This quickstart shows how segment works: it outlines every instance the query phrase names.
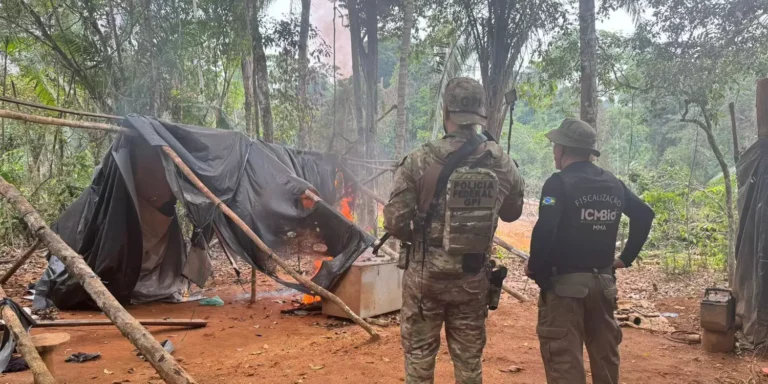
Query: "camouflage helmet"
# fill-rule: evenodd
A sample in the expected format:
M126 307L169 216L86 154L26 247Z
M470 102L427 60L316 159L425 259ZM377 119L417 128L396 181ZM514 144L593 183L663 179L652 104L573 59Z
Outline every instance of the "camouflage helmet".
M443 98L447 112L447 118L456 124L461 125L475 124L483 126L487 126L487 119L485 107L485 99L484 88L480 83L473 79L465 77L459 77L449 80L446 86Z
M596 149L597 137L596 131L587 123L581 120L572 118L565 118L559 127L548 132L546 136L551 142L568 147L589 149L595 157L600 157L600 152Z

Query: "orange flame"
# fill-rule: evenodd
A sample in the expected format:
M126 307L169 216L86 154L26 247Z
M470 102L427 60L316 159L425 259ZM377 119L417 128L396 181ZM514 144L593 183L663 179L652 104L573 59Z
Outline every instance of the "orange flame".
M304 294L301 301L302 304L306 305L321 301L321 297L312 295ZM322 259L318 259L314 261L314 272L313 277L318 273L322 264L323 260L331 260L333 257L325 257Z
M350 207L350 202L352 201L352 197L345 197L340 200L340 211L344 217L346 217L348 220L353 221L353 217L352 210Z

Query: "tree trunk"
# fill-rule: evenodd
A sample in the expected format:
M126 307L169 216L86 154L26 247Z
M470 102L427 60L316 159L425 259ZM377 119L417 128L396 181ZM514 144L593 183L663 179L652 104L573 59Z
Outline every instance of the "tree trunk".
M274 136L273 121L270 98L267 61L263 43L263 38L260 29L260 18L256 1L258 0L245 0L249 23L248 24L252 41L252 47L254 58L254 76L256 80L256 92L263 130L264 132L263 137L265 141L272 142Z
M736 117L735 112L735 103L730 101L729 106L729 110L731 125L732 137L734 164L738 164L739 159L740 155L739 142L737 131Z
M733 201L733 194L730 171L724 156L719 147L713 134L713 130L712 121L709 116L707 108L702 103L696 103L699 107L704 118L704 122L694 119L687 119L688 109L688 104L686 104L686 109L681 121L695 124L705 132L709 144L717 160L723 174L726 197L725 196L726 214L728 225L728 241L727 264L729 285L730 283L732 286L735 269L735 252L736 224Z
M257 131L258 123L255 122L256 118L256 100L254 92L253 65L253 55L243 56L241 62L242 80L243 84L245 101L244 104L245 113L246 133L250 138L258 138Z
M580 57L581 79L580 78L581 92L581 99L580 118L592 126L593 128L597 129L597 81L596 77L597 57L597 39L595 21L595 0L579 0Z
M494 81L492 80L490 85L486 85L486 111L488 124L486 128L496 140L501 140L503 125L504 105L503 93L504 89L499 85L502 81Z
M378 83L378 27L377 0L367 0L365 11L366 19L367 51L365 63L366 93L366 114L365 112L367 130L365 144L365 155L367 159L378 159L377 148L375 142L377 133ZM374 235L377 235L377 205L373 202L365 204L367 224L366 226L373 230ZM371 169L366 169L366 177L369 177L372 173Z
M357 132L357 140L351 145L356 145L360 157L366 157L367 130L364 122L365 118L363 107L366 96L363 93L362 87L363 67L365 64L363 59L365 54L362 39L362 32L359 9L357 4L358 0L350 0L348 3L349 22L351 45L352 67L352 79L354 95L354 116ZM368 217L369 213L368 207L372 204L370 200L362 197L359 202L360 209L358 219L364 229L370 221Z
M348 5L351 46L352 66L352 77L354 97L354 115L358 136L358 143L361 147L361 155L365 152L364 144L365 142L365 131L363 109L364 96L362 90L361 57L360 47L362 46L361 38L361 29L359 17L359 11L357 8L357 0L350 0Z
M707 120L707 130L705 130L708 142L717 160L722 172L725 186L726 200L726 213L728 225L728 247L727 264L729 280L732 284L733 275L735 270L735 235L736 227L733 200L733 194L730 171L724 157L717 144L713 134L711 124Z
M395 158L399 159L403 157L405 153L405 140L407 128L406 123L406 104L408 76L408 59L410 51L410 47L413 17L413 0L404 0L403 10L404 16L403 28L400 52L397 92L397 103L398 107L397 114L397 120L395 136Z
M4 97L6 96L7 82L7 72L8 56L9 40L10 40L7 36L5 39L5 49L3 53L3 62L4 60L3 69L3 73L2 96ZM0 153L5 153L5 120L0 118Z
M299 67L298 86L299 118L298 147L301 149L308 149L310 139L307 96L309 63L307 50L310 19L309 21L311 0L301 0L302 5L300 25L299 46Z

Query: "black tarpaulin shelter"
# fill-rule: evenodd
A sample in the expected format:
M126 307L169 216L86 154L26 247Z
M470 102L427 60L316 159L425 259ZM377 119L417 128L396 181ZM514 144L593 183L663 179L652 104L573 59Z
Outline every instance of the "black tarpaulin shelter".
M746 341L754 345L760 345L768 342L768 269L768 138L761 138L742 154L737 165L737 173L739 189L738 204L740 216L739 227L736 244L736 269L734 277L733 292L736 302L736 314L742 321L742 331Z
M311 152L304 152L248 138L240 133L171 123L144 116L129 115L122 124L139 132L137 136L119 135L95 172L92 183L52 226L67 244L80 254L118 300L122 303L180 299L180 294L190 281L202 287L210 275L212 267L206 251L207 241L215 233L225 249L284 284L305 292L307 288L280 280L268 263L267 258L245 234L227 218L181 174L160 147L166 145L173 149L206 186L227 205L270 247L279 247L284 232L301 228L318 229L333 259L324 262L312 281L328 290L374 240L331 207L339 195L339 172L345 173L335 157ZM92 303L87 293L69 274L55 255L50 255L48 268L36 285L35 307L54 305L61 309L89 307ZM177 201L181 203L195 229L190 249L186 249L176 210ZM300 200L306 189L312 189L324 200L307 210Z

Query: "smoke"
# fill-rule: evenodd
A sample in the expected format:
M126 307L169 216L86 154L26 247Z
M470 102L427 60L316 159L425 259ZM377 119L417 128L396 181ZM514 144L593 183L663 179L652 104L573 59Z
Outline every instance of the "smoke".
M329 46L334 47L334 42L333 29L334 25L333 18L333 0L317 0L312 3L310 15L311 23L319 30L319 34ZM342 18L337 11L336 20L336 38L335 42L336 50L336 64L339 68L337 74L339 78L345 78L351 76L352 68L350 34L348 28L342 24ZM326 59L327 64L333 65L333 56ZM342 12L346 19L346 12Z

